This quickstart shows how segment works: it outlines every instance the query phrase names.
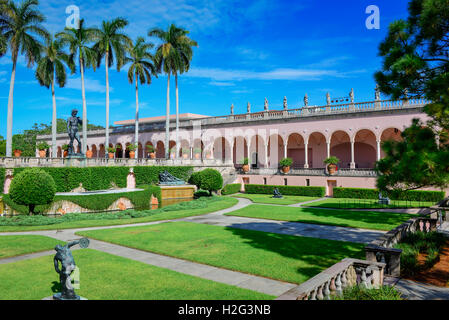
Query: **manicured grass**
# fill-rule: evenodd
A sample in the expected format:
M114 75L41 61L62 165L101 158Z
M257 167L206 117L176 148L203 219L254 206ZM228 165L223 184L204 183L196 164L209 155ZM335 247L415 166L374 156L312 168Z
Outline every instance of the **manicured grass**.
M177 219L192 216L205 214L217 211L231 207L238 203L238 199L227 197L221 197L219 201L206 202L207 206L195 209L188 208L188 203L178 204L179 208L187 205L187 209L181 210L172 210L171 206L156 210L152 210L155 214L139 218L130 218L129 216L119 219L109 219L95 220L95 214L84 214L89 216L89 220L72 221L47 225L40 225L26 226L22 225L16 226L0 226L0 232L32 231L35 230L49 230L62 229L83 228L101 226L132 224L155 221Z
M434 202L420 202L416 201L394 200L389 200L391 201L390 205L380 205L376 199L361 199L339 198L331 198L324 200L306 204L303 206L315 207L338 208L345 209L343 208L354 209L363 209L392 208L413 208L428 207L434 205Z
M228 299L242 299L246 300L267 299L273 299L274 297L260 293L180 273L90 249L72 251L77 265L80 269L80 289L75 290L77 294L92 300L124 300L128 299L163 300L180 300L209 299L213 300ZM59 277L53 269L53 256L48 256L35 259L25 260L0 266L0 300L39 300L60 291Z
M35 235L31 235L21 236L12 235L10 236L0 236L0 259L10 257L31 253L43 251L51 250L58 244L64 244L64 242L60 241L44 236Z
M398 225L411 218L413 215L407 214L383 212L339 210L312 208L301 208L260 205L251 205L227 214L227 215L256 218L285 221L310 223L315 224L322 224L358 228L378 230L390 230Z
M304 202L314 200L319 198L314 197L298 196L284 196L280 199L276 198L272 198L272 195L258 194L236 194L232 197L237 197L249 199L255 203L272 204L287 205Z
M285 235L224 227L184 222L170 222L150 226L80 232L77 234L130 247L185 259L214 266L275 279L299 284L303 282L346 257L360 258L364 257L363 249L364 245L355 243Z

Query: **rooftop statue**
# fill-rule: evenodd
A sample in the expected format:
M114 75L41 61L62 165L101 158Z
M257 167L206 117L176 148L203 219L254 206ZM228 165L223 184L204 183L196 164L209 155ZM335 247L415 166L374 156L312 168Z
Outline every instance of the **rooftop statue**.
M162 185L185 185L186 183L186 182L173 176L169 172L165 170L165 171L160 173L159 176L159 184Z
M76 266L72 253L70 249L73 246L79 244L81 248L87 248L89 244L89 241L86 237L76 241L70 242L64 246L58 245L55 248L57 253L54 257L54 265L55 271L59 274L61 287L61 292L53 295L54 300L80 300L80 297L76 295L73 287L71 281L71 273L75 270ZM59 263L61 263L61 269L59 269Z
M247 104L247 113L251 113L251 106L249 102Z
M331 104L331 100L329 92L327 92L326 97L327 105L330 105Z
M288 109L287 98L288 97L284 96L283 105L284 110L287 110Z
M304 97L304 106L307 107L308 107L308 97L307 92Z
M354 91L352 87L351 90L349 94L350 99L351 103L354 103Z
M68 150L68 156L75 155L84 155L81 153L79 154L74 151L74 147L73 143L75 139L78 142L79 150L82 150L82 146L78 132L78 125L82 125L82 119L79 117L77 117L78 110L77 109L73 109L71 113L71 117L67 119L67 132L69 136L70 140Z
M264 110L267 111L268 111L268 102L267 98L265 98L264 105Z
M378 84L376 84L375 91L375 100L380 100L380 90Z
M232 103L231 108L231 115L234 115L234 106Z

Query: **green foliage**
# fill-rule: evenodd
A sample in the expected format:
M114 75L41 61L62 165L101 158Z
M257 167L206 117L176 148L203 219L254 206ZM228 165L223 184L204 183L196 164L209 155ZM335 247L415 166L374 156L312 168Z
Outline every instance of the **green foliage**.
M396 289L392 286L384 285L377 289L376 288L366 289L357 285L344 289L342 296L333 296L332 298L335 300L403 300L401 297L401 293Z
M281 186L267 185L263 185L245 184L245 193L252 194L273 194L274 189L278 188L282 195L288 195L309 196L312 197L323 197L325 194L325 187L303 186Z
M138 147L138 146L134 144L131 144L127 146L126 149L126 150L131 151L135 151Z
M293 159L288 157L287 158L283 158L279 163L280 166L283 167L290 167L293 163Z
M200 171L192 173L192 176L191 174L189 181L188 179L189 184L197 186L199 189L200 181L200 174L201 172Z
M3 193L3 189L5 180L6 173L6 169L2 167L0 167L0 194Z
M439 254L442 248L445 244L447 240L443 234L434 231L432 232L426 233L418 231L419 232L410 233L399 242L395 247L403 250L401 254L401 274L403 275L412 276L419 272L431 268L439 259ZM418 263L418 255L421 254L427 254L426 260L423 265Z
M209 192L205 190L199 190L194 193L194 198L197 199L201 198L202 197L209 197L211 196Z
M108 147L107 149L109 153L115 153L117 149L114 147Z
M63 151L67 151L69 149L69 145L67 144L63 144L61 148Z
M440 201L444 199L445 193L442 191L411 190L410 190L408 191L396 191L384 192L381 194L385 197L386 196L393 200L401 200L431 202L436 202ZM357 188L349 188L335 187L333 190L333 198L345 198L368 199L378 199L379 193L379 189Z
M26 169L20 173L12 180L9 192L10 199L18 204L28 206L30 213L34 213L34 209L36 205L43 205L51 203L53 201L56 191L56 186L54 180L48 173L41 169L37 168L32 168L30 169Z
M335 156L331 156L327 158L322 162L325 164L330 164L337 165L339 163L340 159Z
M240 192L241 186L241 184L227 184L222 190L221 194L223 195L227 195L234 194Z
M156 150L154 146L152 145L147 145L146 147L148 152L151 153L157 152L156 151Z
M42 151L46 150L50 148L50 146L47 142L43 141L45 142L38 143L37 146L38 150Z
M242 159L241 164L244 165L248 165L249 163L249 159L246 157Z
M443 188L449 185L449 58L449 43L448 39L449 11L447 0L411 0L409 4L409 16L407 20L399 20L390 24L387 38L379 45L379 53L384 59L381 71L374 75L381 91L394 99L405 98L423 97L432 102L425 106L424 110L430 120L423 121L415 119L411 127L407 128L402 134L403 141L399 142L387 141L382 145L387 157L378 162L376 168L380 176L378 180L377 187L382 190L408 190L432 186ZM438 143L434 137L438 137Z
M0 156L2 157L6 156L6 141L3 136L0 135Z
M215 191L217 191L221 189L223 185L223 179L221 174L218 170L208 168L201 171L199 175L199 183L198 187L203 190L206 190L210 192Z

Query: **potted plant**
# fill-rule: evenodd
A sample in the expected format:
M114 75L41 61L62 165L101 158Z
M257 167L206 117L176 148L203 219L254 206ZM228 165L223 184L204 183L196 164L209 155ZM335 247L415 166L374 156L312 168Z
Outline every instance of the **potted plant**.
M114 157L114 155L117 149L114 147L108 147L108 153L109 159L113 159Z
M169 151L170 157L171 159L175 159L176 153L176 148L170 148Z
M127 150L129 151L129 156L131 159L135 158L135 150L138 148L136 144L131 144L127 146Z
M244 159L243 157L242 164L242 169L244 173L250 172L249 171L249 160L246 156Z
M279 164L282 168L282 172L285 174L289 172L290 170L290 168L293 163L293 159L288 157L287 158L283 158L279 163Z
M90 149L86 151L86 157L88 158L92 158L93 154L93 153Z
M190 149L188 148L183 148L182 150L182 154L184 159L188 159L189 157Z
M61 148L63 151L63 157L67 157L68 153L69 146L68 144L64 144L64 146L63 144Z
M147 145L147 152L148 152L151 159L155 159L156 157L156 150L153 145Z
M336 157L335 156L331 156L327 158L323 161L325 165L326 163L327 165L327 169L330 175L334 175L337 170L337 164L338 164L340 160Z
M46 150L50 147L48 143L44 141L44 142L39 143L37 146L37 147L39 151L39 156L42 158L46 157Z
M14 156L16 157L20 157L22 152L22 150L18 148L14 148Z
M202 152L201 148L196 148L193 150L195 159L200 159L201 153Z

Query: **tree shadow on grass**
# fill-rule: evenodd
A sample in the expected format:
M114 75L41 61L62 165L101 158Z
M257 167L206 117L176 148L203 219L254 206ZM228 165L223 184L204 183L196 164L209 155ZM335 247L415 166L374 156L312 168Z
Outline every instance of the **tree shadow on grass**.
M243 224L239 224L235 226L225 227L226 230L246 240L245 243L255 248L273 252L288 258L295 259L299 266L295 271L306 279L314 276L325 269L347 257L358 258L363 258L364 254L363 249L364 245L355 243L314 238L293 236L259 231L246 230L252 228L259 228L255 225L249 226L253 223ZM277 261L262 261L259 263L271 264L275 265Z

